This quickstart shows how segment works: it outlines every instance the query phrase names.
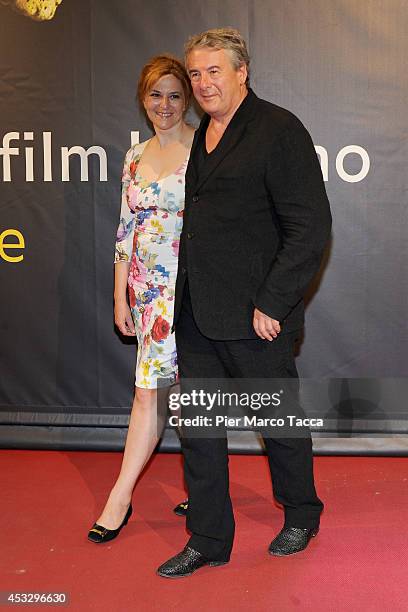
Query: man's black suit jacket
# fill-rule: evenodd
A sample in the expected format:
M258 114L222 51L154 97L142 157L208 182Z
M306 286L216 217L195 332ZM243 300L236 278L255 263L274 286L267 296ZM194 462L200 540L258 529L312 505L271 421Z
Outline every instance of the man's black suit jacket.
M331 227L331 214L320 167L310 135L300 121L291 112L258 98L250 89L230 122L215 150L210 155L198 175L199 147L205 146L205 136L210 117L205 114L195 135L186 174L185 210L180 245L179 265L176 286L174 323L176 328L181 306L184 284L187 276L195 320L202 334L214 340L228 340L257 338L252 326L254 307L282 323L282 333L302 328L304 318L303 296L309 283L318 270Z

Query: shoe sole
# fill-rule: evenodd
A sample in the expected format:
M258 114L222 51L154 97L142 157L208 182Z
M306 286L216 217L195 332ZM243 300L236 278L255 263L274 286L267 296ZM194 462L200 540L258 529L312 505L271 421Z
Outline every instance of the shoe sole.
M166 578L173 579L188 577L192 575L198 571L198 570L209 566L212 567L220 566L225 565L229 563L229 561L212 561L214 562L209 562L199 568L193 572L191 572L183 574L175 575L171 575L163 574L158 571L156 571L156 575Z
M116 537L106 540L108 539L94 540L90 538L87 538L88 541L95 544L106 544L114 540L117 536L114 536Z

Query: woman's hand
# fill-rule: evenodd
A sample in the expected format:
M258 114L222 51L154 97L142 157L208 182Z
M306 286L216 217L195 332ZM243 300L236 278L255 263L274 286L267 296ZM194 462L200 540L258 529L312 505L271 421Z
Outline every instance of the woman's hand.
M115 323L123 336L136 336L135 328L130 309L126 299L127 291L127 284L130 266L129 262L120 261L115 264L114 301L114 317Z
M129 306L126 301L115 301L114 311L114 315L115 323L122 335L127 336L136 336L135 328L131 313Z

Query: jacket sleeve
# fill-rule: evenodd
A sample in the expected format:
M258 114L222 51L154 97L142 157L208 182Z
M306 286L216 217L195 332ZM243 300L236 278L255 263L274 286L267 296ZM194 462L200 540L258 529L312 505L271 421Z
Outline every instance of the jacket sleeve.
M256 307L262 312L279 321L283 321L304 295L308 285L319 268L325 246L330 236L331 224L331 215L320 166L311 137L303 125L295 116L291 115L289 122L277 139L268 157L266 176L266 185L278 224L281 241L280 249L254 299Z
M135 215L128 204L128 190L131 178L130 173L130 165L132 161L133 152L133 148L130 148L125 157L122 176L121 193L121 202L120 219L116 238L114 264L121 261L130 262L132 253L134 232L135 228Z

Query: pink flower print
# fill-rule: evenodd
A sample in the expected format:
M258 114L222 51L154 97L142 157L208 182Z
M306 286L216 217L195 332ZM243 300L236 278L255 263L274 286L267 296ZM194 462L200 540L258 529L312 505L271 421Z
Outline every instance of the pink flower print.
M174 256L177 258L178 258L179 254L179 248L180 240L176 240L172 242L172 247Z
M184 176L185 172L185 169L188 163L188 160L185 160L180 167L176 170L175 174L179 176Z
M152 304L147 304L149 305L146 305L142 314L142 331L143 333L146 329L149 323L153 309Z
M135 211L137 207L139 199L140 199L140 190L133 184L132 183L129 187L128 192L128 200L127 198L129 208L133 211Z
M146 267L138 256L136 242L137 244L137 233L135 233L133 245L133 251L132 255L130 269L129 267L128 285L133 287L138 283L142 283L146 282L147 276L147 269Z

